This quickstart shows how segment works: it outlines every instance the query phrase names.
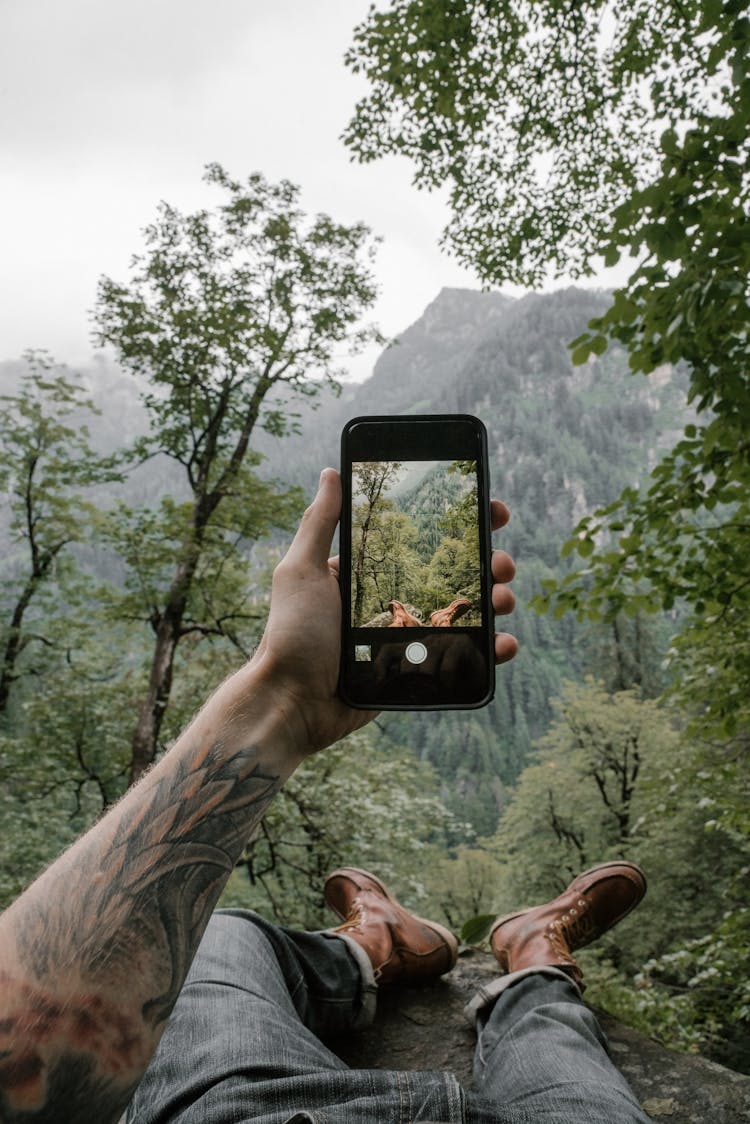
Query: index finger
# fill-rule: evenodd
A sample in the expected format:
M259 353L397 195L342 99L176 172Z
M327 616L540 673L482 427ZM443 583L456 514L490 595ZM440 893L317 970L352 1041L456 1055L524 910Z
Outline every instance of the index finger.
M326 467L321 474L318 490L314 499L303 515L298 529L286 554L285 561L303 565L326 566L335 532L340 517L342 500L341 480L337 470Z
M491 527L493 531L497 530L506 525L510 518L510 509L501 501L493 498L490 503Z

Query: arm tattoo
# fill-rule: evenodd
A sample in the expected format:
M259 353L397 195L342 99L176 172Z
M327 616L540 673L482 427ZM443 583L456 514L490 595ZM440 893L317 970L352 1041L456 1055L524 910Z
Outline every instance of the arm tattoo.
M102 1121L115 1119L147 1065L158 1031L172 1010L214 905L248 837L282 783L259 766L259 748L252 746L224 758L219 745L185 760L179 757L140 784L138 804L124 802L112 811L59 874L66 884L50 909L41 895L34 895L16 919L15 939L22 963L32 980L6 989L11 980L0 971L0 990L10 996L6 1018L0 1018L0 1124L41 1124L48 1120ZM129 1002L136 982L148 988L136 1009ZM61 1002L59 983L72 980L70 995ZM112 837L102 842L101 831L113 817Z

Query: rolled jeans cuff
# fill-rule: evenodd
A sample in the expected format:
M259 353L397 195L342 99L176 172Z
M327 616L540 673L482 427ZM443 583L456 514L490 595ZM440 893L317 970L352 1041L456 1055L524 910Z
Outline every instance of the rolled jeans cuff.
M493 1004L496 1000L506 989L525 977L536 974L541 974L554 977L561 977L574 985L580 994L580 989L572 976L563 970L550 965L539 965L518 970L492 980L488 985L482 985L464 1008L464 1015L472 1025L476 1025L477 1021L484 1010Z
M360 1009L352 1021L352 1029L360 1029L370 1026L374 1020L377 1006L377 985L372 964L364 949L353 939L346 934L323 931L321 935L330 939L337 939L343 941L359 969L361 980L361 1004Z

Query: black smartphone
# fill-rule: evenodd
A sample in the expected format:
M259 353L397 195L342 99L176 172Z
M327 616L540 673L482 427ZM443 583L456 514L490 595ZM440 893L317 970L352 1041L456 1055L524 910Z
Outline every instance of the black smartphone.
M494 692L494 617L491 601L491 537L486 430L481 421L469 415L357 416L343 429L341 463L343 502L340 535L340 576L343 625L339 694L346 703L358 708L404 710L479 708L490 701Z

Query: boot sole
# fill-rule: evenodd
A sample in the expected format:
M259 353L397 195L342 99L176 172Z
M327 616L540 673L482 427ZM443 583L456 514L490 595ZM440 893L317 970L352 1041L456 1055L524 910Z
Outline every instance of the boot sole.
M640 902L646 894L647 882L645 874L641 868L636 864L623 860L599 864L583 872L575 878L562 894L567 893L574 884L580 879L586 878L590 875L605 872L609 869L627 867L636 873L643 884L643 893L621 914L613 921L609 928L613 927L626 917ZM493 924L490 930L488 938L491 945L493 935L500 926L506 923L533 911L539 907L535 906L499 917Z
M360 868L346 867L333 871L328 877L324 886L324 897L328 905L343 922L347 917L327 899L326 888L329 880L337 876L352 874L366 877L370 881L376 886L387 900L403 908L398 900L381 880L370 872ZM444 940L450 951L451 957L451 968L455 965L458 955L458 942L456 936L438 923L414 914L410 914L415 920L435 931Z

